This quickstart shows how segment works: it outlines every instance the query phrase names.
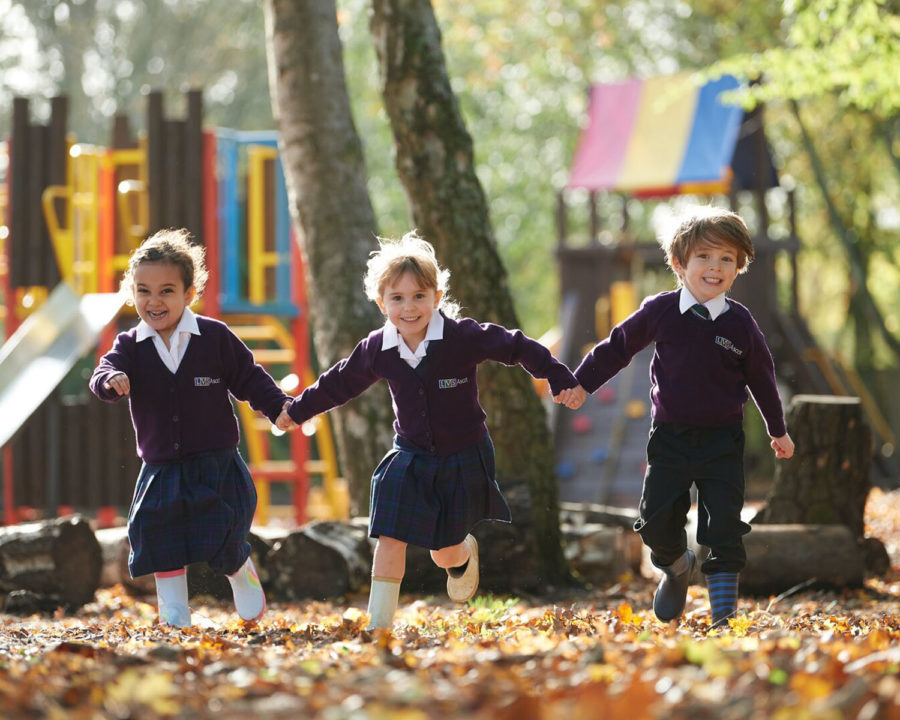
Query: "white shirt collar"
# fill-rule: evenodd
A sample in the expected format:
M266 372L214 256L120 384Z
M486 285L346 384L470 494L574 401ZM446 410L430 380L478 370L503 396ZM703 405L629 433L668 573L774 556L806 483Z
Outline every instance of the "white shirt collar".
M190 309L186 307L173 333L176 334L185 332L196 335L201 335L195 314ZM136 330L136 341L139 342L149 338L157 336L161 338L156 330L151 327L142 320L138 324Z
M416 364L424 357L427 351L428 342L432 340L439 340L443 338L444 318L440 311L435 311L432 315L427 328L425 337L413 353L403 341L398 329L390 320L386 320L383 332L382 351L397 347L402 358L408 362L412 361Z
M688 311L696 304L702 304L706 307L710 314L710 319L714 320L720 315L727 311L729 307L724 293L716 296L705 303L700 303L685 286L682 286L679 299L679 309L682 314Z

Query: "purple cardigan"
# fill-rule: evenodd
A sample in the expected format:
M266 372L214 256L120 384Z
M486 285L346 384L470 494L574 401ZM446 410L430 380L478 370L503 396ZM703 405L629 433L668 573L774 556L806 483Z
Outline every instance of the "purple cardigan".
M729 309L712 321L701 318L689 311L683 314L679 311L679 290L660 293L646 299L637 311L614 328L609 337L594 347L577 368L575 375L587 392L594 392L630 362L633 356L654 341L655 349L650 371L653 418L659 422L671 422L704 427L717 427L742 422L744 405L750 392L765 421L770 437L782 437L786 432L783 410L776 384L773 359L761 331L747 308L729 298Z
M150 465L177 462L197 453L237 446L240 430L229 395L248 402L274 422L290 397L284 394L272 378L255 360L246 345L222 322L197 315L200 335L192 335L177 372L173 374L162 362L151 338L136 342L136 327L118 335L112 349L102 357L90 380L90 389L100 399L111 402L121 399L114 391L102 387L109 378L121 372L129 376L131 391L129 398L132 419L136 434L138 455Z
M578 384L567 367L554 358L545 347L518 330L510 331L496 324L480 324L469 318L455 320L444 317L444 339L429 341L427 358L419 373L400 357L397 347L382 351L383 329L374 331L357 345L350 355L326 371L292 403L288 413L295 422L300 423L347 402L360 394L379 379L387 379L395 412L394 431L403 439L426 452L440 456L450 455L478 441L486 432L485 413L479 403L476 376L477 365L484 360L498 361L508 365L520 365L534 377L547 378L554 394Z

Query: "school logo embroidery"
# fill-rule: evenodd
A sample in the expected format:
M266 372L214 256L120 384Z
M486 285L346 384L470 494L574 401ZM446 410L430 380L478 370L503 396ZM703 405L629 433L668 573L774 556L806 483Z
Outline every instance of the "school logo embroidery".
M194 377L194 385L197 387L207 387L212 385L221 383L221 378L201 377Z
M720 336L716 336L715 341L717 344L741 357L744 353L744 351L734 346L734 344L729 340Z
M468 378L452 378L450 379L439 379L438 382L439 389L451 389L468 382Z

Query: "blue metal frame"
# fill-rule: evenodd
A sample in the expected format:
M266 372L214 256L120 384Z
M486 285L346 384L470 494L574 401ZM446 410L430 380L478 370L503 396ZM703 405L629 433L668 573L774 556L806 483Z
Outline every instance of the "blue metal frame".
M239 176L240 161L249 146L258 145L277 148L279 135L273 131L239 131L216 128L218 175L218 211L221 267L221 311L226 314L267 314L290 317L298 316L299 310L292 302L293 264L291 260L291 227L286 186L281 158L277 159L276 173L275 248L280 260L275 272L275 300L261 305L253 304L241 290L240 277L241 252L240 247L241 229L246 227L245 211L240 201L239 184L246 176Z

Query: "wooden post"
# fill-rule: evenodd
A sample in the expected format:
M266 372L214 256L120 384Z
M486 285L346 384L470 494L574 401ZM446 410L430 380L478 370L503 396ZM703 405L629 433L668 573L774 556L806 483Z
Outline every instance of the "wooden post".
M166 154L165 139L163 129L163 100L161 92L153 91L148 95L147 116L147 154L149 221L147 231L148 236L162 228L164 223L164 161Z
M13 123L10 165L10 240L7 252L10 264L9 273L9 284L13 287L20 287L26 285L27 257L25 250L29 235L29 184L28 180L30 167L28 131L29 101L18 97L13 99ZM7 324L16 317L12 305L8 305L8 317ZM7 326L7 335L11 334L11 329Z
M188 108L186 122L184 128L184 188L185 200L184 215L185 225L198 241L204 245L210 244L211 239L205 238L203 216L203 141L202 118L203 110L202 91L196 89L188 92L187 102Z

